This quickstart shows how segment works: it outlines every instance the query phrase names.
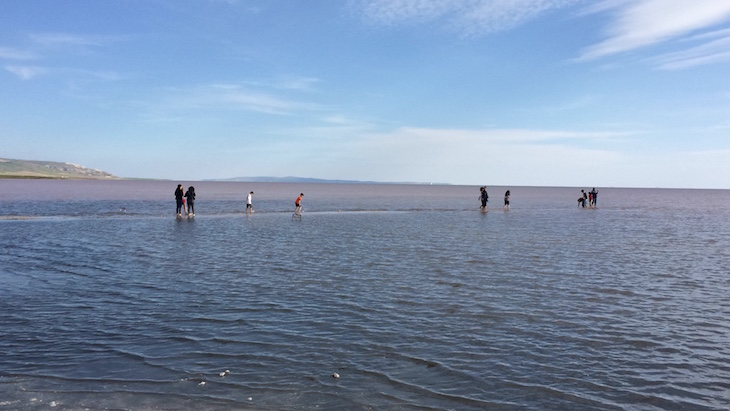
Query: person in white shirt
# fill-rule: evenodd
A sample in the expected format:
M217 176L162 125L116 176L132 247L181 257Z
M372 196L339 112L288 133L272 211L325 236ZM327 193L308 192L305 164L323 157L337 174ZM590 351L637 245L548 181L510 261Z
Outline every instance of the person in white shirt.
M246 210L246 214L249 214L249 210L251 214L253 213L252 202L252 198L254 194L254 192L252 191L248 194L247 199Z

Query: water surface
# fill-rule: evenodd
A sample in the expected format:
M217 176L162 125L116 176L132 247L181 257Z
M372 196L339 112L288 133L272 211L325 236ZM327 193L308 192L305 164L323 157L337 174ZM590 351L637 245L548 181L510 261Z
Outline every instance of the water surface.
M503 212L501 202L506 187L491 187L489 212L478 211L478 187L450 186L232 183L195 182L197 197L195 219L174 218L174 181L76 181L0 180L0 409L197 409L614 410L724 410L730 408L730 205L728 190L600 189L597 209L577 208L578 188L511 187L513 209ZM293 201L301 191L305 193L303 219L292 220ZM254 216L245 216L245 194L254 190Z

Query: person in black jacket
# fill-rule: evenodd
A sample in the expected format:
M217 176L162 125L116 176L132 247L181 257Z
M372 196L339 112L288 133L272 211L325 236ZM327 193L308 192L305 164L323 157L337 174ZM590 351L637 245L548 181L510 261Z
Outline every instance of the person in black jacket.
M480 187L480 194L481 206L480 208L484 211L488 210L487 209L488 195L486 188L487 187Z
M178 184L177 189L176 189L174 194L176 199L176 212L177 216L181 216L182 214L183 202L184 193L182 184Z

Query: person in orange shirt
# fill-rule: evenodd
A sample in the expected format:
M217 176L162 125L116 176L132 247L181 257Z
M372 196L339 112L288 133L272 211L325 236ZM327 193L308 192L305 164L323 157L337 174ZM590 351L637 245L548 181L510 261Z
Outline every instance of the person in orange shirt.
M300 215L302 209L301 204L304 194L302 193L300 193L299 197L296 199L295 204L295 212L293 213Z

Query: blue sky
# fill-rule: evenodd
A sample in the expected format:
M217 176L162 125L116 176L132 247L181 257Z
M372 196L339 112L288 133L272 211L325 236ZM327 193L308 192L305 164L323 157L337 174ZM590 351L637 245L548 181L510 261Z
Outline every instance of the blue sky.
M295 176L316 178L499 185L730 188L730 0L429 0L258 1L240 0L7 0L0 3L0 157L71 162L108 171L119 176L187 180L249 176Z

